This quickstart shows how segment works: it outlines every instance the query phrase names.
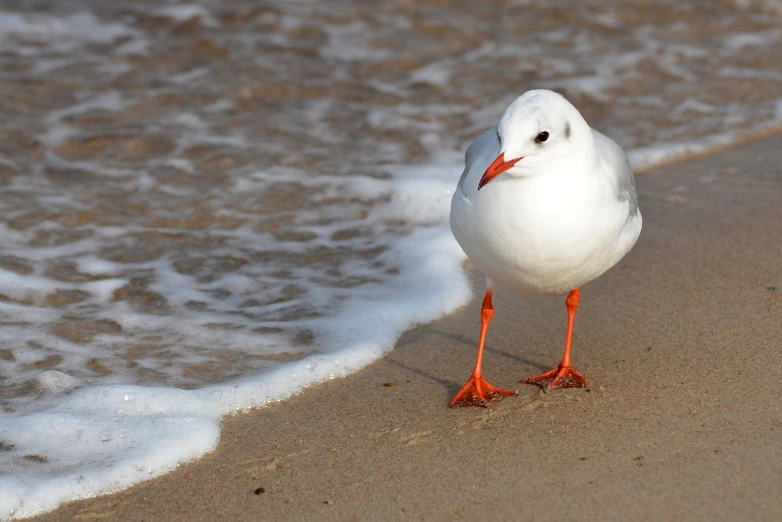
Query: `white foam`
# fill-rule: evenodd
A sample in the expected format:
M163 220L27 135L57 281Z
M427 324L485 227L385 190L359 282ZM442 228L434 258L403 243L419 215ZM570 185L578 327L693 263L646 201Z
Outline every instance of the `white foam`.
M10 450L0 453L2 466L9 472L0 482L0 518L28 516L54 508L64 500L110 492L166 472L183 462L197 458L215 447L219 434L219 420L222 415L278 401L299 392L305 386L355 372L388 352L402 333L416 324L429 322L462 306L470 297L469 285L460 267L464 257L445 223L450 195L459 173L451 163L434 168L396 167L402 181L389 181L385 189L397 203L377 208L375 219L401 219L417 214L430 226L417 230L393 244L378 259L399 266L399 272L385 282L358 286L333 316L308 321L308 326L317 332L321 352L268 371L227 383L193 390L122 385L81 388L63 398L46 411L24 415L1 415L0 439ZM142 317L132 312L116 317L126 332L141 329L148 331L171 326L169 318ZM78 386L78 380L60 371L39 373L38 380L48 392L60 394ZM85 257L79 267L100 273L115 273L117 265ZM49 283L19 276L17 288L33 284L51 289ZM255 281L240 276L228 284L238 289L253 285ZM169 296L181 301L200 296L184 287L180 296ZM99 285L117 286L109 280L90 283L92 292ZM46 461L31 464L23 457L31 455ZM260 342L257 334L244 339L248 345ZM202 335L218 337L225 334L203 330ZM102 291L96 299L107 300L110 291ZM243 344L241 336L233 336L232 343ZM185 328L198 328L190 320Z
M411 81L416 82L426 82L442 86L447 85L450 81L453 73L452 69L447 66L450 64L445 64L438 62L434 62L413 72L411 76Z
M51 148L55 148L59 146L69 139L78 134L78 130L71 126L58 124L52 124L47 128L46 132L38 137L39 141L46 146Z
M769 104L769 111L770 117L762 123L757 123L752 127L744 131L731 131L714 134L695 140L684 140L676 142L662 142L652 146L633 149L628 152L628 156L632 165L635 170L648 170L655 167L687 158L716 151L754 136L761 135L765 132L778 131L782 126L782 99Z
M371 32L363 22L353 21L352 23L342 26L332 26L324 27L329 36L328 42L320 51L325 58L341 61L368 60L378 60L391 56L390 50L374 48L367 43L373 38L380 36Z
M205 26L212 27L218 26L219 22L213 18L207 9L202 6L194 4L180 4L176 5L171 5L156 9L156 14L170 18L178 23L184 22L193 19L199 19Z
M37 376L37 380L41 389L53 394L61 394L73 390L82 385L82 381L67 374L56 370L43 371Z
M0 40L11 38L17 38L27 41L43 41L60 40L62 44L68 44L69 49L81 43L110 43L122 37L135 36L136 32L121 24L101 22L93 13L83 12L64 17L59 17L44 15L27 15L4 13L0 13Z
M63 402L63 409L70 407L70 411L53 411L3 419L0 436L13 455L11 464L17 471L0 476L0 518L17 518L54 509L65 499L88 497L100 492L111 492L174 468L183 462L211 451L216 445L219 435L219 424L214 420L200 416L169 414L134 415L123 412L102 411L96 408L85 408L89 413L79 413L79 397ZM61 449L55 452L51 451L53 437ZM105 397L94 397L101 405L106 403ZM15 448L24 448L25 460ZM131 396L133 390L128 388L123 396ZM43 464L45 471L35 470Z
M743 51L746 47L750 47L772 45L782 37L782 30L778 29L773 29L757 33L744 33L730 34L723 37L723 44L734 51Z

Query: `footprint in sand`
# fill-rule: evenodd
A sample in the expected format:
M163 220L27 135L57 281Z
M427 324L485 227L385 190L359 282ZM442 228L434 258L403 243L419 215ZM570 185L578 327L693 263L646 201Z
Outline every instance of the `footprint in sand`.
M386 437L392 437L401 443L406 446L413 446L430 441L429 437L434 431L430 429L407 434L401 433L402 429L400 427L369 434L367 439L378 441Z
M73 516L73 520L84 521L98 520L115 516L115 510L117 506L126 503L121 501L113 501L109 502L97 503L90 505L89 510L85 509Z
M392 429L386 430L374 433L371 433L366 437L371 440L377 441L389 435L395 434L401 430L401 428L394 428Z
M430 442L429 436L434 432L430 428L429 430L425 430L414 433L400 437L400 441L404 443L405 446L414 446L423 443Z
M246 461L242 463L244 465L253 464L246 469L245 472L250 478L256 480L265 472L273 472L288 466L291 459L296 456L309 452L311 450L307 450L299 453L291 453L281 457L262 457Z

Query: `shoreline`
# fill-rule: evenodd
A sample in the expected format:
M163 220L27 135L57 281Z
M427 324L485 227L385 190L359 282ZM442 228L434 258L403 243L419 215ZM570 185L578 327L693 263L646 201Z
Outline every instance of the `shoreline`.
M656 162L652 162L652 166L642 166L633 171L636 178L682 164L717 155L756 142L782 135L782 121L757 129L738 134L732 139L723 134L714 136L714 145L704 145L698 150L697 142L693 144L697 150L680 154L670 153L667 159ZM634 149L639 152L642 149Z
M65 504L55 511L29 520L88 519L256 519L262 513L273 519L419 518L442 519L491 514L525 518L665 519L669 516L730 520L751 511L755 520L769 520L782 506L782 450L773 438L782 428L782 408L772 400L782 394L778 351L782 338L782 280L778 279L782 217L778 202L782 137L778 134L638 177L638 188L646 225L638 244L618 266L584 289L575 332L573 365L591 379L591 390L561 390L546 395L533 387L514 384L521 394L488 408L447 409L447 404L472 369L481 292L477 292L466 309L404 334L391 354L352 375L305 389L301 394L257 410L224 418L220 443L213 453L164 475L115 494ZM500 290L495 297L496 315L489 332L485 373L489 381L502 388L558 363L564 331L564 298L527 298ZM470 269L474 290L482 285L481 275ZM727 172L730 164L747 176Z

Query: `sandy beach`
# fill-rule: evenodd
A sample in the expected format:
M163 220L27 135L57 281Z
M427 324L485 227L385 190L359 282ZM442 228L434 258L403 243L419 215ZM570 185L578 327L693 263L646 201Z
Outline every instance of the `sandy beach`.
M496 316L489 331L485 375L492 384L519 390L519 395L486 408L448 409L447 404L472 370L483 276L471 270L475 299L462 311L406 333L390 355L356 374L305 390L301 395L262 409L223 419L223 434L216 451L169 474L116 494L67 504L35 520L446 520L491 518L507 520L776 520L782 507L782 239L782 137L778 136L644 175L637 180L645 227L637 245L620 264L583 290L574 337L574 367L591 379L590 388L546 393L518 381L558 363L565 332L564 298L529 298L501 291L495 295Z

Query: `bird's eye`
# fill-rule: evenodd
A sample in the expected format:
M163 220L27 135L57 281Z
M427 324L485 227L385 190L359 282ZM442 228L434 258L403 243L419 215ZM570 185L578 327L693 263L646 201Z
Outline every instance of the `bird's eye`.
M541 131L537 136L535 141L539 143L546 142L549 137L549 132L545 131Z

